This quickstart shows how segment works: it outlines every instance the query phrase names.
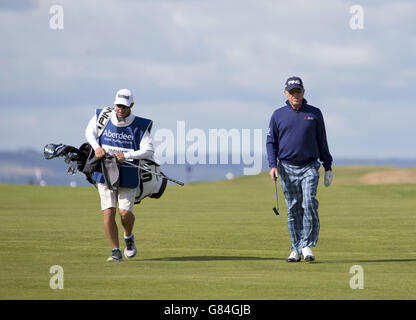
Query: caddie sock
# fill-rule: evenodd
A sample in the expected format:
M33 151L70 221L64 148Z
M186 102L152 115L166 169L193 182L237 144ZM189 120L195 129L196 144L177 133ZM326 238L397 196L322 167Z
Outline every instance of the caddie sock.
M127 240L131 239L134 235L133 236L133 232L130 236L125 236L124 234L124 239Z

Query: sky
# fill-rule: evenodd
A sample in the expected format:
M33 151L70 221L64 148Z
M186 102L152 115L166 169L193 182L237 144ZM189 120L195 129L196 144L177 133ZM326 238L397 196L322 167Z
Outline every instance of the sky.
M0 150L32 149L41 151L46 143L61 143L79 146L85 141L84 130L95 109L113 104L117 89L130 88L135 98L134 114L154 120L153 133L165 128L176 132L178 121L185 121L187 130L196 128L207 132L215 128L263 130L264 142L271 113L285 104L284 83L288 77L296 75L303 78L307 102L321 109L325 120L329 148L336 164L336 158L416 158L416 111L413 95L416 76L416 22L414 18L416 1L398 0L394 1L298 0L289 1L271 0L98 0L79 1L70 0L26 0L12 1L0 0L0 116L3 122L0 128ZM54 5L59 5L62 11L56 11ZM361 11L354 10L354 5L360 6Z

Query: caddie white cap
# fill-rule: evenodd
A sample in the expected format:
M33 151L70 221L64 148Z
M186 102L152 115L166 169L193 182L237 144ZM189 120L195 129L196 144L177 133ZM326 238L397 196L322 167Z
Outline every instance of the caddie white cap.
M132 92L128 89L122 89L117 92L116 97L114 103L116 105L122 105L130 107L133 102L133 96Z

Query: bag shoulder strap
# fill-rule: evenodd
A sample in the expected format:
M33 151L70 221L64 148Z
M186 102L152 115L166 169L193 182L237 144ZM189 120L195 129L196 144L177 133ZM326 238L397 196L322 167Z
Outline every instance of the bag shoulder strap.
M114 111L114 107L105 107L107 108L103 108L97 118L98 137L100 137L108 123L109 119L110 120L112 112Z

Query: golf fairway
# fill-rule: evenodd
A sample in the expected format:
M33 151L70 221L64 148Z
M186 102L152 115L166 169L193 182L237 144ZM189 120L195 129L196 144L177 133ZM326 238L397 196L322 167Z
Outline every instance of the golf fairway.
M104 232L97 190L92 187L44 187L25 185L0 185L0 299L265 299L416 299L416 184L364 184L362 179L366 173L385 170L391 172L395 168L373 167L334 167L334 182L329 188L324 187L322 171L318 195L321 230L317 247L312 248L316 258L315 262L286 263L285 258L290 254L290 242L286 224L286 206L280 185L278 189L280 216L274 215L275 193L273 181L266 173L229 180L188 184L183 187L170 184L162 198L158 200L148 198L133 208L136 218L134 231L138 253L135 258L121 262L105 262L112 251ZM50 289L51 276L50 268L55 265L62 266L64 289ZM363 289L352 289L350 285L355 274L349 271L357 265L363 268ZM124 247L120 220L117 216L122 251Z

